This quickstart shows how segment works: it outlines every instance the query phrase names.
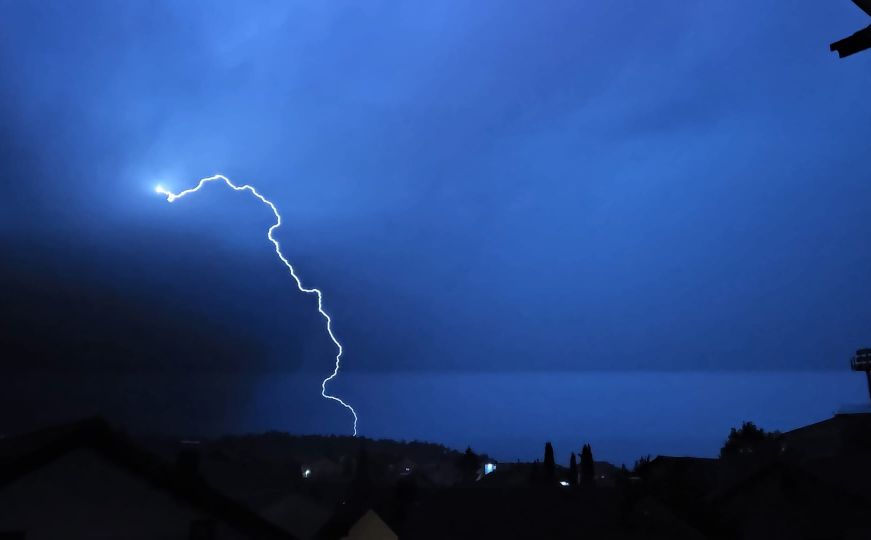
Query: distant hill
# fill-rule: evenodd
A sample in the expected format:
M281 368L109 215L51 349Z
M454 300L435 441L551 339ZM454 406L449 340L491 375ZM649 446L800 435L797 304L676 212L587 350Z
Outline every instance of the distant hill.
M397 459L409 459L419 464L443 462L458 457L459 452L439 444L415 441L407 442L388 439L371 439L363 437L307 435L293 435L282 432L272 431L267 433L226 436L211 440L200 441L204 448L210 451L217 450L261 460L281 460L290 457L300 462L315 461L323 457L338 462L344 458L356 456L361 445L365 446L370 455Z
M242 501L284 493L304 491L311 494L316 485L322 500L333 502L343 490L338 486L348 482L352 477L355 463L361 447L365 447L376 482L388 481L398 475L401 461L403 471L408 460L419 468L434 471L453 471L461 452L438 444L415 441L410 442L347 436L295 435L282 432L273 431L259 434L232 435L187 442L184 446L195 447L199 456L200 473L211 483ZM141 440L142 444L169 460L175 460L183 445L178 438L163 437ZM312 468L312 478L305 480L301 471Z

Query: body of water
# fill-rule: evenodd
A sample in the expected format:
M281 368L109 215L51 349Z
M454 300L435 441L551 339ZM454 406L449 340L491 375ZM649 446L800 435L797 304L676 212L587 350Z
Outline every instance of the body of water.
M585 443L591 443L596 458L631 465L639 456L651 454L715 456L731 427L749 419L766 429L784 431L828 418L837 411L864 408L869 401L864 375L847 370L835 372L590 372L341 374L328 389L357 407L360 433L368 437L434 441L463 450L467 445L502 460L541 458L545 441L553 441L559 462L564 462ZM13 433L98 413L134 432L167 432L187 436L279 430L301 433L351 434L351 416L344 408L319 396L321 376L309 373L273 373L263 374L213 373L181 376L169 373L88 375L31 373L10 378L0 411L0 433Z
M768 430L787 430L828 418L837 411L866 407L868 395L863 374L845 372L817 372L665 373L659 372L392 374L346 375L332 387L358 408L360 432L366 436L437 441L459 449L469 445L503 460L542 458L544 442L552 441L560 461L567 462L571 451L578 452L583 443L591 443L597 458L630 465L640 456L650 454L716 456L731 427L749 419ZM294 395L301 391L298 382L279 377L263 382L250 405L249 425L265 428L278 423L283 416L296 414L290 408L294 398L284 393L291 387ZM340 432L343 414L339 408L336 420Z

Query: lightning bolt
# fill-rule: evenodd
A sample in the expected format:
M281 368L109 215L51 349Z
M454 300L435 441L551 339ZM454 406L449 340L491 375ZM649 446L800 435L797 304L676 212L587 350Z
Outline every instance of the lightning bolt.
M185 196L198 191L207 183L217 181L222 181L234 191L247 191L270 208L276 219L275 223L268 229L267 237L272 244L278 257L287 268L294 280L300 292L317 296L319 313L325 319L327 332L337 350L334 369L331 374L322 381L322 397L336 402L350 411L353 416L353 435L357 437L357 427L358 417L354 408L343 400L326 392L326 385L338 375L343 351L343 347L334 334L332 328L332 320L323 307L323 292L316 288L305 288L292 265L282 252L280 244L273 235L274 231L282 225L282 218L275 204L263 196L251 185L236 186L226 177L222 175L214 175L199 180L195 187L176 193L172 193L160 185L155 186L155 192L166 196L167 201L171 203Z

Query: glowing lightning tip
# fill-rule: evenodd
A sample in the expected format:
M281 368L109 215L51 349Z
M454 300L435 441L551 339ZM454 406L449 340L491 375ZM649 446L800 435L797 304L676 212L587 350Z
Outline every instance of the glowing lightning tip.
M156 193L161 194L166 196L168 201L171 202L175 199L174 195L163 187L163 186L159 184L154 187Z

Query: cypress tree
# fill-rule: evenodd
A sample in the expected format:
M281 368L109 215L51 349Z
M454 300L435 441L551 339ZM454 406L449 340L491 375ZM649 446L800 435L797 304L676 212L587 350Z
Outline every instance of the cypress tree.
M595 482L594 477L594 465L591 447L589 444L585 444L582 449L580 461L580 474L581 486L587 487L589 486L593 486Z
M575 486L578 484L578 470L577 465L576 456L574 452L571 453L569 468L569 481L570 485Z
M545 446L543 469L544 479L550 480L554 478L555 472L555 464L554 453L553 448L550 442L547 442Z
M463 482L469 483L475 480L480 462L480 458L472 451L471 447L467 447L466 451L458 458L457 465Z

